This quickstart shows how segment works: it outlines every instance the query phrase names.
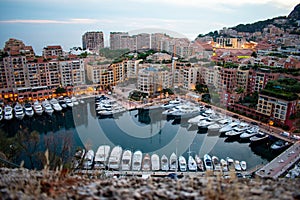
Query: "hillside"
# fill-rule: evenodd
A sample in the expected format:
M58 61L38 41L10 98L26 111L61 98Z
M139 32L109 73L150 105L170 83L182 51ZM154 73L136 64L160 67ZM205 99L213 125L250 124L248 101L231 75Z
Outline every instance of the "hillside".
M300 20L300 4L298 4L288 16L281 16L270 19L268 19L252 23L244 24L240 24L236 26L232 27L229 28L235 30L238 32L247 32L251 33L258 32L262 32L264 28L271 24L272 24L280 28L282 28L286 29L295 26L295 20ZM213 31L215 32L211 32L204 35L203 34L199 34L198 37L208 36L217 37L221 35L218 35L217 31ZM287 20L286 23L276 23L276 20L280 20L281 19L285 19Z

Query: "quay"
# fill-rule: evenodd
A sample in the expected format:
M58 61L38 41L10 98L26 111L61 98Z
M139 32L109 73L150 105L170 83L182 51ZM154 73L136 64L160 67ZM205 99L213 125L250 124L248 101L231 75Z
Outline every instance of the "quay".
M282 175L283 174L296 163L299 161L300 157L300 142L297 142L294 144L274 159L263 167L254 173L256 175L262 178L271 178L275 179Z

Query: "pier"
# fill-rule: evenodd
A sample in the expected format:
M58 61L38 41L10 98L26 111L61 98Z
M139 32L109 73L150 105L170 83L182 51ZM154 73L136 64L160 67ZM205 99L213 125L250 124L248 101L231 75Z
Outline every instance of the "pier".
M283 174L296 163L299 161L300 157L300 142L297 142L294 144L274 159L256 172L255 174L260 177L263 178L271 178L275 179L282 175Z

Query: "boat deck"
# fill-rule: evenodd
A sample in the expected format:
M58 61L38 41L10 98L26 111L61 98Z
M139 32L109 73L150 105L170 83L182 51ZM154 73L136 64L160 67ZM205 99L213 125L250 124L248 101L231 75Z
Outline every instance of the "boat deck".
M262 178L271 178L275 179L282 175L298 161L299 161L300 157L300 142L297 142L282 153L270 162L260 169L254 173L258 176Z

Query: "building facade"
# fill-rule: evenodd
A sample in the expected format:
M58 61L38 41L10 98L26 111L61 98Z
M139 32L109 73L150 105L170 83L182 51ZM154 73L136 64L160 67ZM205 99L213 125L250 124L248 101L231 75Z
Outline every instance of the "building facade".
M104 41L103 32L101 31L95 31L93 32L86 32L82 37L82 46L84 50L86 49L93 52L97 52L101 49L104 48Z

